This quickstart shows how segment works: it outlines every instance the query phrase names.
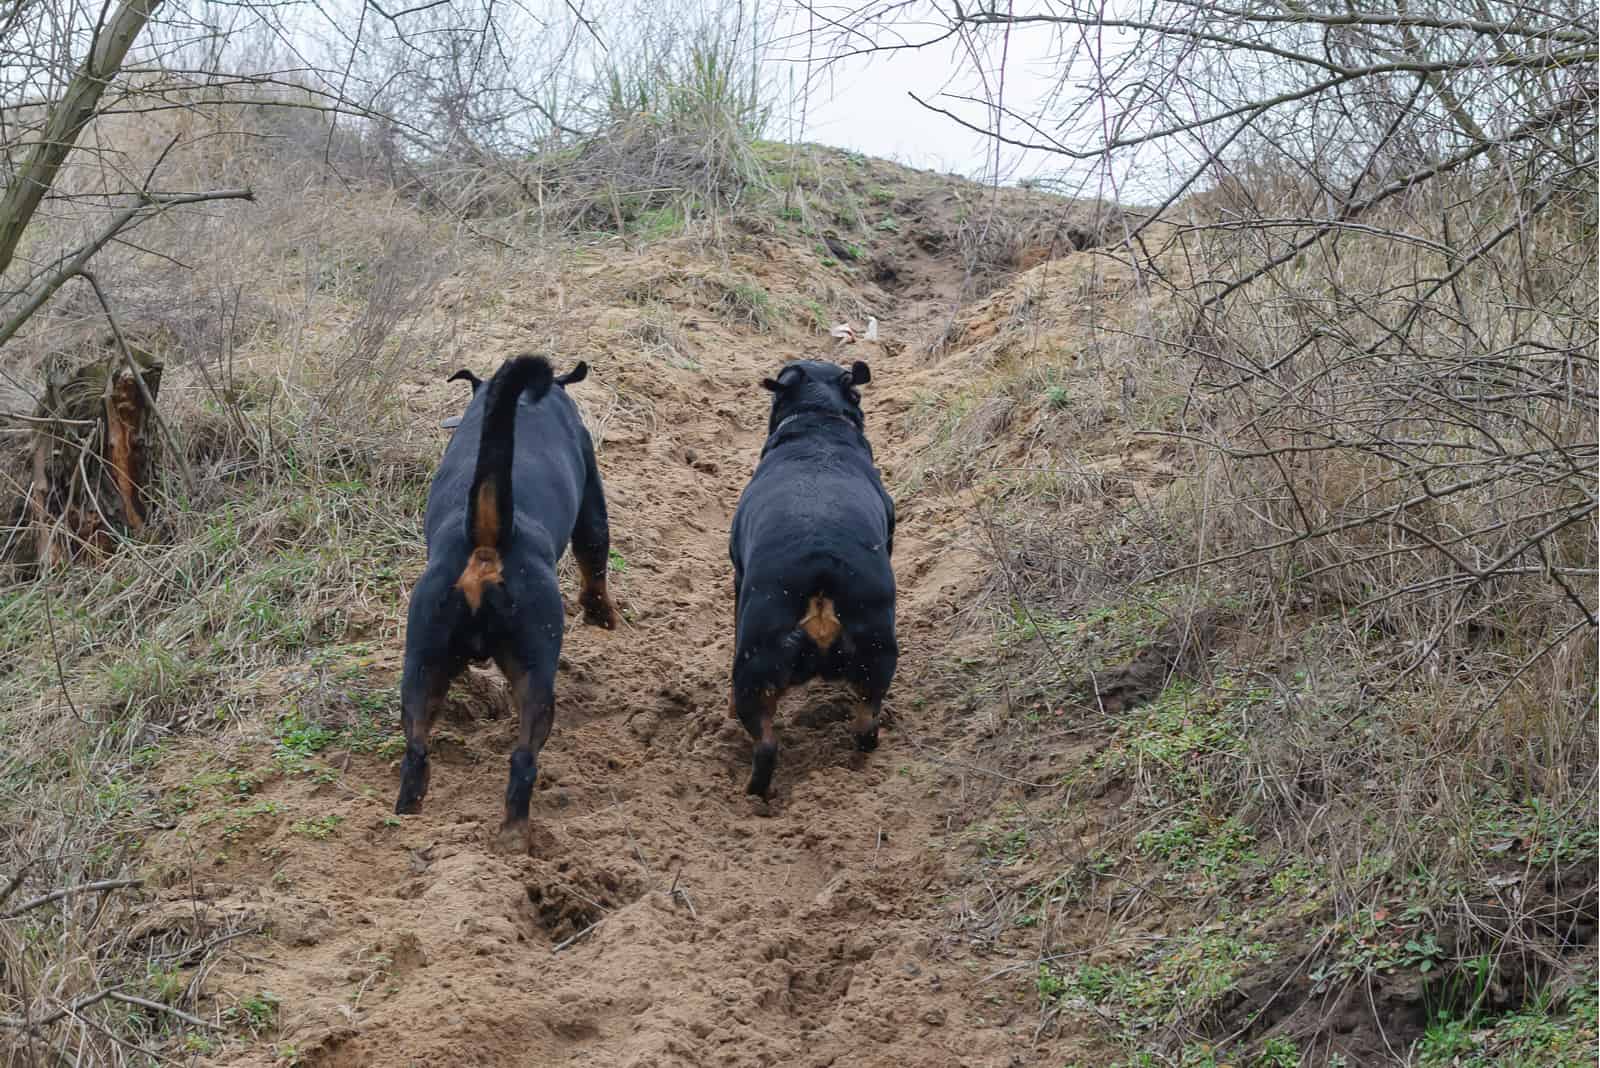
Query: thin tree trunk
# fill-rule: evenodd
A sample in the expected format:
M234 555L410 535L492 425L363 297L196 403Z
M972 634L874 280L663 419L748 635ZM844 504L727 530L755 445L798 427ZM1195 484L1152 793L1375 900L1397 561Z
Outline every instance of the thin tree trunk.
M79 135L96 112L100 98L119 70L132 44L162 0L123 0L101 31L87 59L67 87L62 97L52 105L45 128L23 167L0 201L0 277L9 269L20 239L45 193L50 189Z

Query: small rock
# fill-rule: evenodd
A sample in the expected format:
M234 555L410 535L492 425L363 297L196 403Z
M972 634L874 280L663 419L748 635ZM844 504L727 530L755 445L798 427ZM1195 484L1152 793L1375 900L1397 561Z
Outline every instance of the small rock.
M946 1017L946 1013L944 1009L940 1008L932 1008L923 1013L921 1017L922 1021L932 1026L941 1026L945 1023Z

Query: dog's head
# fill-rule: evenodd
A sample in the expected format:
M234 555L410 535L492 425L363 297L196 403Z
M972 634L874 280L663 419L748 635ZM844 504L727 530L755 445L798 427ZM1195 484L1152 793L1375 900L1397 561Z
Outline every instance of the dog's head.
M763 379L762 385L773 393L768 431L771 435L780 423L791 416L807 412L813 412L845 418L861 429L864 424L859 387L870 381L872 372L865 361L857 361L848 369L829 362L805 360L788 363L775 378Z

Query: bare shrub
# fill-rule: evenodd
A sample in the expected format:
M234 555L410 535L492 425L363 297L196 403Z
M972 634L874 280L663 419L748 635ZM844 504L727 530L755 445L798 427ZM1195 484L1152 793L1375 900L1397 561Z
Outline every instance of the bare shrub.
M1165 158L1157 210L1119 222L1110 235L1161 310L1137 330L1151 356L1187 359L1207 420L1171 429L1200 446L1227 489L1196 570L1247 562L1288 599L1308 590L1415 648L1390 688L1425 668L1450 673L1483 632L1510 639L1524 653L1471 684L1486 707L1516 688L1534 686L1569 715L1584 704L1538 679L1538 662L1596 633L1596 344L1595 29L1584 11L1566 4L1514 21L1444 0L1394 13L1160 6L1112 17L1049 4L1037 15L961 11L943 20L953 33L971 36L1030 30L1055 34L1069 68L1085 73L1094 91L1051 98L1050 111L1024 116L991 99L987 121L1011 123L1019 142L1093 165L1111 186ZM1003 222L974 216L969 244L981 260L1004 263L1020 241ZM883 27L864 9L840 23L842 34ZM1128 39L1106 53L1098 33L1124 29Z
M1403 883L1433 914L1452 983L1467 984L1472 954L1486 954L1479 1005L1421 983L1425 1018L1468 1022L1518 1003L1506 989L1558 998L1584 970L1594 911L1592 810L1595 802L1600 377L1597 359L1596 61L1600 45L1591 11L1575 3L1516 10L1442 0L1398 6L1142 3L1112 11L1049 1L1026 10L856 7L832 23L840 53L903 45L911 22L928 42L957 42L979 95L949 94L929 105L1000 144L1057 154L1065 184L1151 205L1114 220L1103 248L1135 276L1136 312L1099 330L1102 388L1121 371L1123 418L1144 432L1128 442L1179 450L1185 469L1152 500L1156 527L1136 535L1147 561L1097 561L1100 531L1078 516L1079 542L1063 553L1039 535L1055 512L1017 491L994 531L995 597L1011 599L1002 637L1039 635L1034 662L1008 662L1007 681L1077 700L1075 652L1092 652L1095 620L1140 618L1137 583L1187 604L1224 601L1241 626L1210 663L1191 664L1200 690L1177 685L1144 717L1087 717L1114 736L1094 765L1130 753L1117 772L1137 802L1123 834L1084 833L1111 856L1138 857L1141 835L1188 805L1210 826L1231 818L1320 873L1296 958L1305 967L1342 963L1326 940ZM1263 990L1241 991L1235 1018L1182 1019L1138 1048L1187 1058L1187 1041L1246 1059L1253 1014L1283 999L1300 977L1286 973ZM1047 35L1063 75L1032 111L985 64L1028 34ZM1359 966L1328 981L1297 1036L1327 1037L1327 1010L1374 994L1379 980ZM1003 266L1022 242L975 212L964 246L977 262ZM1167 764L1139 732L1188 727L1197 710L1211 736ZM1148 384L1184 370L1188 396L1151 405ZM1484 844L1493 835L1528 844L1520 872ZM951 329L939 344L986 354L995 341ZM1148 849L1129 875L1176 873Z

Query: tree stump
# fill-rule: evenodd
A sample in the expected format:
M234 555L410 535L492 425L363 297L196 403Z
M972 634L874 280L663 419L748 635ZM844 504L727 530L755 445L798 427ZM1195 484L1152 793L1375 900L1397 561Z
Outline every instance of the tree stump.
M144 389L119 348L96 345L89 359L77 364L61 358L46 363L44 393L28 422L31 427L32 486L29 501L37 563L47 569L87 552L97 556L111 549L117 535L139 533L147 527L151 510L149 488L154 471L152 431L155 417L146 400L158 395L163 365L146 351L131 349Z

